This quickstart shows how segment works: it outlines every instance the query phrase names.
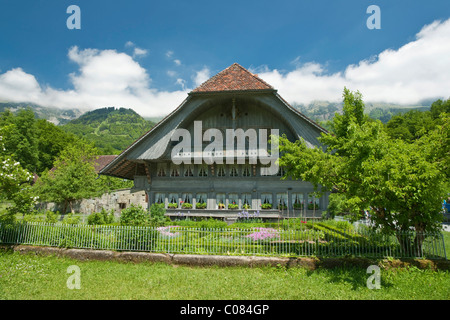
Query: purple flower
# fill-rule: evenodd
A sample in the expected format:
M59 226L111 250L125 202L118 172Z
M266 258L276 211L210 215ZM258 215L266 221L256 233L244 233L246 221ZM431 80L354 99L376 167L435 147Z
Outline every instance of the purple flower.
M277 230L272 228L254 228L259 231L257 231L246 236L248 238L250 238L255 241L260 240L264 240L268 239L279 238L280 236Z

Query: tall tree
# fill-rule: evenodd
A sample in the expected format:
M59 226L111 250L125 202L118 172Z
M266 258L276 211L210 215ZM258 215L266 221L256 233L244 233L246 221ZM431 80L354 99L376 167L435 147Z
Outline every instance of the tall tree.
M4 145L5 136L10 136L9 131L13 130L13 125L0 127L0 199L12 202L12 206L7 208L9 218L13 218L14 214L19 213L25 214L30 212L32 210L36 200L31 191L31 183L33 179L33 175L21 166L20 162L17 161L8 154Z
M39 165L36 171L39 175L41 173L46 169L51 169L54 162L64 148L68 145L74 143L78 138L74 135L66 132L59 127L48 121L43 119L36 120L36 125L38 133L38 140L37 138L39 161Z
M35 116L33 112L30 108L19 110L16 116L15 116L8 110L3 113L0 122L1 126L13 125L5 136L4 146L6 150L16 161L20 162L22 167L32 172L36 172L39 165L38 142L37 144L38 135L35 123Z
M61 153L55 162L54 168L50 170L46 170L36 185L43 200L59 203L63 203L63 212L66 213L68 208L73 212L73 204L75 200L92 197L98 194L97 177L95 170L95 161L97 158L97 151L92 145L82 142L77 142L66 147Z
M286 168L286 176L313 182L316 187L325 190L333 189L345 195L346 205L353 212L359 212L354 218L359 218L362 211L371 207L372 219L376 226L384 232L396 234L405 250L409 246L420 250L423 242L423 232L431 232L440 230L440 212L442 199L446 192L445 171L448 166L448 146L443 145L448 141L448 122L433 133L411 143L398 139L392 139L387 133L383 124L379 121L371 121L362 115L364 104L360 94L344 90L344 113L333 121L334 134L323 134L320 140L323 144L323 148L308 148L302 140L291 142L284 137L280 138L280 150L283 154L279 161L280 165ZM404 232L412 229L418 231L417 236L407 244Z

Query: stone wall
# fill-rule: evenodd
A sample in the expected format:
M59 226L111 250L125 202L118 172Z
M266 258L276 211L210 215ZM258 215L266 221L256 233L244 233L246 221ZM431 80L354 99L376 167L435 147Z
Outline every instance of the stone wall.
M99 197L74 201L73 210L75 213L90 214L93 212L99 212L103 208L108 211L113 210L117 217L123 209L128 208L131 204L140 205L146 210L148 205L145 191L133 189L123 189L121 190L117 190L106 193ZM63 205L50 202L48 203L42 203L38 204L38 209L63 212Z

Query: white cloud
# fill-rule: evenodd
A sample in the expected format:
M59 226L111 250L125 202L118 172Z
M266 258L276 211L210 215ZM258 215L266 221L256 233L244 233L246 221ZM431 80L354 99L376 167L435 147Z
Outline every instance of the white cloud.
M128 41L125 43L125 47L134 47L135 45L132 41Z
M174 63L178 66L182 65L181 64L181 61L178 59L174 59Z
M193 77L194 83L196 87L200 85L211 77L209 68L205 67L201 70L196 72L195 76Z
M72 47L68 53L69 59L78 65L78 71L69 75L73 88L69 90L61 90L48 87L43 89L33 75L28 74L18 67L0 75L0 100L21 102L26 101L48 106L52 106L64 108L73 108L90 109L111 106L132 108L142 116L158 116L167 114L179 105L186 97L187 91L180 90L171 92L158 90L151 87L151 80L146 70L129 55L112 50L104 50L90 49L80 50L76 47Z
M173 56L174 52L170 50L166 52L166 56L167 58L171 58Z
M341 101L344 85L351 90L360 90L366 102L387 102L403 104L413 104L425 99L440 97L446 98L450 97L450 34L450 19L443 22L437 21L424 27L416 36L415 40L408 43L397 50L388 49L382 52L377 56L361 61L356 65L350 65L342 72L327 74L325 68L320 64L314 62L300 63L299 57L292 62L297 67L293 70L283 73L277 70L271 70L265 69L259 76L277 89L282 96L291 103L309 103L316 100Z
M180 78L179 77L176 81L176 84L180 85L182 89L182 90L186 90L185 86L186 82L184 79Z
M134 47L133 57L142 56L146 56L148 52L147 50L136 47L135 49Z

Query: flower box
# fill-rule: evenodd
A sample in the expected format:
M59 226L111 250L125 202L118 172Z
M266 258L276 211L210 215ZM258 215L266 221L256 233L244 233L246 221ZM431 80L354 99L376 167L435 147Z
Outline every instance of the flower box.
M202 203L196 203L196 209L206 209L207 204L204 202Z
M169 203L168 205L168 209L177 209L178 208L178 204L176 203Z
M239 207L239 205L237 204L228 204L228 209L238 209Z
M192 208L192 204L188 203L182 203L181 207L184 209L191 209Z
M272 209L272 204L268 203L265 203L261 205L261 208L264 209Z

